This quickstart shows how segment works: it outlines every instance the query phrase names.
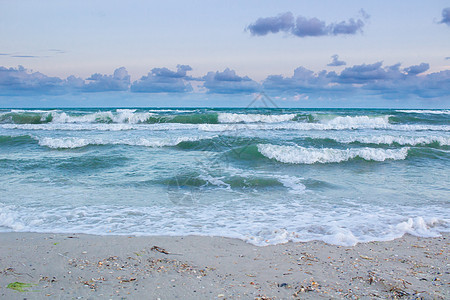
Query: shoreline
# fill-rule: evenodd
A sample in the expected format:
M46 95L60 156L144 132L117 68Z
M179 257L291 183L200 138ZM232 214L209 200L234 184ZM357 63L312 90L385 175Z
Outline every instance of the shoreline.
M24 299L72 298L79 299L99 298L140 299L215 299L272 299L389 298L450 299L450 274L448 258L449 233L442 233L441 237L425 238L408 235L391 241L360 243L351 247L331 245L320 241L290 243L258 247L238 239L203 236L140 236L112 235L102 236L77 234L20 233L0 233L0 298L13 299ZM23 287L22 292L10 288L14 282L29 283L31 287Z

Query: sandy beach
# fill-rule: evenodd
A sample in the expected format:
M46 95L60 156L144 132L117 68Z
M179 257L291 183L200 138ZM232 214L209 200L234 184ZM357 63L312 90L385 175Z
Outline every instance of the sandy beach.
M0 294L2 299L98 299L292 299L343 298L358 299L391 298L414 299L448 299L450 295L448 259L448 233L438 238L420 238L408 235L394 241L365 243L350 247L329 245L322 242L290 243L275 246L257 247L236 239L192 236L184 237L165 237L101 236L73 234L8 233L0 233Z

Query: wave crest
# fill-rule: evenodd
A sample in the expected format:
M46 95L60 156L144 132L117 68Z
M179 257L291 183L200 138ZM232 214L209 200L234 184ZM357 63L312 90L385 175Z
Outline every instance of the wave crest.
M268 115L262 114L248 114L226 113L218 113L218 119L219 123L277 123L289 121L293 120L298 115L294 114L288 114L274 115L266 114Z
M37 139L40 146L43 146L54 149L71 149L84 147L90 145L124 145L133 146L156 147L172 147L184 142L189 142L198 141L206 139L211 139L214 137L184 137L161 139L156 139L152 140L144 138L136 139L113 140L93 139L89 139L73 137L55 138L44 137L46 138Z
M397 160L404 160L407 156L409 148L405 147L400 149L379 149L371 148L349 149L343 150L328 148L319 149L315 148L307 148L299 146L284 146L268 144L258 144L257 147L259 152L266 157L283 163L300 164L329 163L336 163L350 160L358 157L368 161L384 161L388 159Z

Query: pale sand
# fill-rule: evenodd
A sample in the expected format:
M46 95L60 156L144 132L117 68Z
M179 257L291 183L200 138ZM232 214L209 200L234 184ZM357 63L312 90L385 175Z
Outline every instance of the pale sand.
M372 242L349 247L340 247L319 242L291 243L275 246L257 247L235 239L212 237L153 237L99 236L71 234L0 233L0 298L5 299L122 299L259 299L310 299L357 298L450 299L448 253L449 235L445 234L439 238L420 238L408 236L389 242ZM18 292L6 287L13 282L35 283L27 292ZM160 253L161 249L165 249L169 254Z

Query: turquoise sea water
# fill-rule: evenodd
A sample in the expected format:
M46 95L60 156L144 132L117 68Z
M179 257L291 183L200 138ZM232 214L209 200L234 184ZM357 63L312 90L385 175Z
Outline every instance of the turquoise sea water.
M57 232L78 232L96 234L178 235L207 235L235 237L257 245L275 244L290 241L322 240L334 244L347 245L376 240L389 240L407 233L422 236L435 236L450 231L450 110L283 109L276 108L232 109L155 109L103 109L88 109L20 110L0 109L0 231Z

